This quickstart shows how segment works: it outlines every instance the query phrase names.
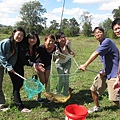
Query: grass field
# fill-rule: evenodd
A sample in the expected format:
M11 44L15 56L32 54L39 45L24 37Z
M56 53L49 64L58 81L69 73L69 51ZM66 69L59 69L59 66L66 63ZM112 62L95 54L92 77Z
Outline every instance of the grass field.
M0 120L65 120L65 115L64 111L66 106L70 104L76 104L83 105L88 109L94 106L93 101L91 95L91 93L89 89L92 83L94 78L97 74L92 72L87 71L83 72L79 70L70 78L70 87L74 89L71 97L70 100L65 103L46 103L46 102L42 104L37 103L36 100L37 96L29 100L27 99L27 95L24 90L24 86L21 90L21 93L22 99L25 105L32 109L32 112L28 114L26 113L20 113L16 108L11 101L12 87L11 81L8 75L8 74L5 73L3 84L3 88L6 98L6 103L10 108L10 110L6 112L0 112ZM99 43L93 37L89 38L85 38L78 36L80 37L77 37L71 38L72 46L73 49L76 54L75 60L79 65L82 64L88 59L91 54L97 47ZM102 112L94 113L95 114L90 114L87 116L87 120L120 120L120 109L119 109L115 106L113 102L109 101L108 98L107 89L104 94L100 98L100 105L102 108ZM97 71L101 70L103 65L100 62L100 61L98 57L94 62L89 65L88 68L92 70ZM32 68L25 66L25 76L26 78L30 78L34 72ZM114 41L120 50L120 40L114 40ZM42 42L41 43L43 42L42 38L41 37ZM45 98L44 95L43 98Z

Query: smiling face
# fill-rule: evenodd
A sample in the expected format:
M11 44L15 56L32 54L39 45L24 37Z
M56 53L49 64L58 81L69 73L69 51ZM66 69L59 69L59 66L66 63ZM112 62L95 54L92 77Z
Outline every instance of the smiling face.
M14 40L17 42L21 42L22 41L24 37L24 33L21 31L16 31L14 34Z
M60 37L60 39L58 39L58 41L60 45L64 45L66 43L66 39L64 34L63 33Z
M55 40L49 37L48 37L46 41L45 40L45 44L46 48L52 48L54 46Z
M120 24L116 24L113 26L113 30L117 37L120 37Z
M103 31L102 31L98 29L97 28L94 32L94 37L101 43L102 42L104 38L104 34Z
M28 38L28 42L30 46L32 46L36 44L37 42L37 37L35 36Z

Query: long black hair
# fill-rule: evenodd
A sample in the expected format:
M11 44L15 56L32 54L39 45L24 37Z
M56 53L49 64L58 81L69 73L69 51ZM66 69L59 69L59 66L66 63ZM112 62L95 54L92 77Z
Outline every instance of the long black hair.
M36 37L37 39L37 41L35 45L33 45L33 52L35 53L36 52L38 47L39 47L40 43L40 41L39 37L35 31L33 31L29 33L28 34L26 37L27 43L29 47L28 39L31 38L32 38Z
M24 36L22 42L25 40L25 36L26 36L25 30L21 27L16 27L18 28L14 29L10 37L9 36L10 42L11 46L10 44L10 49L13 55L14 53L16 48L15 45L14 34L18 31L24 32L23 33Z

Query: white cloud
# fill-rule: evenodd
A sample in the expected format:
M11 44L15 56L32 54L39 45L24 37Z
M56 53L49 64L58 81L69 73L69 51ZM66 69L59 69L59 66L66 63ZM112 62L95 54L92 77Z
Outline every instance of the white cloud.
M112 0L112 1L104 3L101 5L100 6L98 9L101 10L109 10L118 9L118 7L120 4L120 0Z
M6 25L10 25L13 26L16 22L21 20L18 16L14 17L10 17L9 14L5 13L6 14L1 14L0 12L0 24Z
M105 20L109 17L109 18L113 20L111 13L106 13L108 14L99 15L101 14L92 14L92 27L95 28L96 27Z
M2 2L0 2L0 9L1 7L0 12L5 12L10 13L19 12L20 8L21 8L23 3L31 1L29 0L19 0L15 2L14 0L2 0Z
M18 21L20 21L20 19L17 14L19 14L20 8L21 8L23 3L31 1L35 1L33 0L16 0L18 1L10 0L3 0L1 1L0 2L0 24L7 25L13 25Z
M9 25L13 25L18 21L20 21L19 14L20 8L21 8L23 3L31 1L29 0L20 0L16 1L12 0L3 0L1 1L0 2L0 24ZM74 3L71 4L78 3L82 4L95 3L99 3L99 10L109 10L118 9L119 3L120 5L120 0L89 0L73 0ZM80 9L79 7L73 8L72 7L69 9L65 7L63 14L63 18L65 18L70 19L74 17L78 22L79 24L80 20L80 17L83 13L83 11L90 11L86 9ZM54 8L50 11L46 11L48 12L44 14L45 15L43 16L48 18L47 23L48 27L50 25L50 21L55 20L56 20L59 24L61 20L62 8L63 7L57 7L59 8ZM104 21L108 17L112 19L111 10L109 13L101 14L103 15L92 13L91 13L93 17L92 22L93 26L97 26L99 23ZM49 5L48 3L47 6L52 6L50 0L49 1ZM57 0L57 2L63 1L61 0ZM49 0L43 0L45 1L43 2L47 1Z
M73 3L86 4L101 3L108 2L112 0L73 0Z
M61 21L62 7L58 7L60 8L55 8L51 11L48 12L43 15L43 17L47 17L48 19L47 23L49 27L50 24L50 21L54 20L53 19L57 21L59 24ZM78 19L78 23L79 21L80 16L84 13L82 12L87 10L78 8L73 8L71 9L64 9L63 18L62 19L66 18L69 19L73 18L74 17L77 21Z

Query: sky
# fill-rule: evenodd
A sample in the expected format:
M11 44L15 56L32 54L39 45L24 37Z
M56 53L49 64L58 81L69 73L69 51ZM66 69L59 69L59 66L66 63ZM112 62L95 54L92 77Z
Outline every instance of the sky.
M120 0L65 0L65 6L62 19L67 18L65 19L69 19L68 20L74 17L77 21L79 24L80 22L80 17L83 13L83 12L87 11L92 15L92 19L91 24L92 22L92 27L96 27L100 23L107 19L108 17L112 19L113 20L112 10L114 9L118 9L118 6L120 6ZM17 22L21 20L19 12L22 6L25 2L33 1L35 0L0 0L0 24L6 25L10 25L12 26ZM48 18L47 22L47 26L51 25L50 24L50 21L55 20L59 23L60 23L61 19L61 17L63 5L64 0L39 0L39 1L43 7L44 8L46 9L47 13L44 14L43 17L47 17Z

